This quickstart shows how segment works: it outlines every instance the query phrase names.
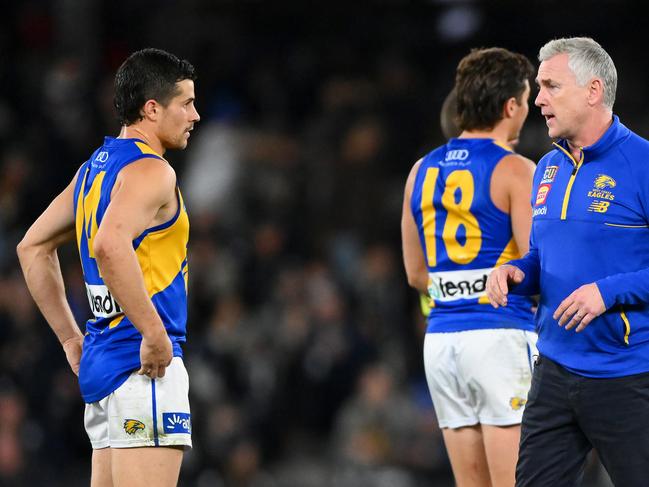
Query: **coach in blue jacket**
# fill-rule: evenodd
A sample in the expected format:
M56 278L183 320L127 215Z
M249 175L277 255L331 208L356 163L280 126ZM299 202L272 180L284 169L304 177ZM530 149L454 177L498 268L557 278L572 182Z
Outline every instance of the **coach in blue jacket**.
M529 254L495 270L487 282L487 293L493 306L507 306L507 294L541 295L536 319L539 353L523 419L516 486L576 486L580 482L587 453L594 447L616 486L649 486L649 321L649 142L627 129L612 112L618 79L613 61L603 48L589 37L552 40L540 49L537 82L540 90L535 101L546 121L550 138L556 139L553 150L542 158L536 170L532 195L533 221Z

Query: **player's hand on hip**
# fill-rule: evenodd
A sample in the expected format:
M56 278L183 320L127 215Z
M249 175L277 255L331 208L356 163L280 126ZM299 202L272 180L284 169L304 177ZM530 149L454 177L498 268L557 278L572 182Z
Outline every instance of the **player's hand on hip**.
M75 336L64 341L62 345L68 362L73 372L78 376L79 372L80 362L83 348L83 344L84 336Z
M152 379L164 377L166 367L168 367L173 357L173 347L165 329L162 328L143 337L140 349L141 368L137 372L141 375L146 375Z
M521 283L526 275L517 267L505 264L494 269L489 276L486 285L486 291L488 299L494 308L507 305L507 295L509 291L510 285Z
M558 321L560 326L564 326L568 330L576 326L576 332L580 332L594 319L606 311L606 307L598 287L594 282L580 287L563 300L553 314L553 318Z

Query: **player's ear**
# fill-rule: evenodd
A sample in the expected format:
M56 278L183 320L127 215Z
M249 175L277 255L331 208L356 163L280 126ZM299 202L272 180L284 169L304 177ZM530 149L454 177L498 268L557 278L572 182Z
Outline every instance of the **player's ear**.
M515 115L516 110L519 106L519 104L515 97L511 97L504 103L503 108L503 119L511 118Z
M146 101L141 110L141 113L144 118L154 121L158 119L157 118L159 113L159 105L157 101L153 99L150 99Z

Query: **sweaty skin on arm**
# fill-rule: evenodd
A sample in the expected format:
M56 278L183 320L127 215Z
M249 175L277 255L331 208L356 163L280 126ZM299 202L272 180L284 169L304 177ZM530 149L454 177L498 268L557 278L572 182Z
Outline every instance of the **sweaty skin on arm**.
M140 352L141 363L140 374L145 374L152 378L163 377L166 369L172 359L172 346L161 319L148 294L141 269L132 243L144 230L165 222L172 218L177 209L176 184L176 174L166 161L152 158L145 158L130 164L120 171L111 195L111 200L103 217L94 240L93 247L98 266L104 281L128 318L143 336Z
M56 248L75 239L75 225L73 199L74 189L78 173L71 182L51 203L29 229L16 249L22 270L29 290L41 312L62 345L71 368L78 376L83 340L83 336L75 320L65 295L65 289Z
M404 194L402 213L401 227L403 258L409 285L424 294L428 295L428 272L416 224L411 209L410 204L415 178L421 163L421 159L413 166L407 179Z
M532 208L530 202L535 165L532 161L516 154L511 154L503 158L496 166L492 174L490 189L491 198L497 208L510 215L513 236L521 256L526 254L529 248L529 240L532 221Z

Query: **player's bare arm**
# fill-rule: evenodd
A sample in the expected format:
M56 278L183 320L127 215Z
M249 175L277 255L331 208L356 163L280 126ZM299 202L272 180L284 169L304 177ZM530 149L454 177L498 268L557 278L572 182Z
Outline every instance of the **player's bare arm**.
M510 214L512 225L512 233L521 256L527 253L529 246L529 241L532 219L532 208L530 202L535 166L532 161L517 154L512 154L503 158L493 171L490 192L495 205L503 212Z
M75 226L73 204L73 196L77 175L72 181L52 202L29 229L17 248L19 260L29 290L40 310L62 345L73 373L78 374L83 341L83 336L75 320L65 295L65 289L57 252L58 247L75 239Z
M172 346L162 321L148 295L143 276L132 242L146 229L169 220L177 209L175 172L166 161L150 158L145 158L129 165L120 171L108 206L95 237L93 247L96 259L104 281L130 320L143 337L140 353L141 363L140 374L145 374L152 378L163 377L166 369L172 359Z
M529 246L529 237L531 229L532 215L532 209L530 203L534 169L533 162L517 154L513 154L503 158L495 168L492 176L491 189L491 197L497 207L511 216L513 237L521 255L527 253ZM516 267L509 265L504 265L494 269L487 282L487 295L492 305L496 308L507 305L507 296L511 285L519 283L524 279L524 273Z
M418 290L422 293L427 294L428 276L428 272L417 229L410 206L410 202L415 178L421 162L421 159L413 167L407 179L404 194L402 213L401 228L403 255L404 262L409 285Z

